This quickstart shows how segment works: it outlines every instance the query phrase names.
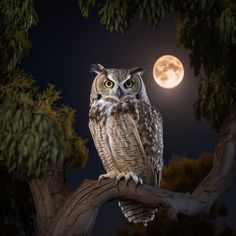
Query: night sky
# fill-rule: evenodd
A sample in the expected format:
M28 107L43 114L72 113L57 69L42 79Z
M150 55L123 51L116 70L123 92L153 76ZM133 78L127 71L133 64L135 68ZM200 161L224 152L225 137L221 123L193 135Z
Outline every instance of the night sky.
M125 33L111 33L101 26L96 12L92 10L88 19L81 17L76 1L40 0L34 2L39 18L38 25L29 32L33 47L29 55L24 58L22 66L28 72L34 75L39 87L44 89L48 83L53 83L62 93L61 103L69 105L76 110L77 116L75 127L81 137L88 139L88 147L90 151L89 159L85 168L78 171L72 170L67 184L72 191L81 184L85 178L95 179L104 172L90 135L88 126L89 95L92 82L95 74L89 72L91 64L99 63L107 67L118 67L123 68L139 66L145 68L144 81L151 102L162 114L164 126L164 157L166 165L173 154L179 155L186 154L195 159L203 152L213 152L217 139L217 135L206 122L199 123L195 119L192 106L197 98L197 87L199 78L195 77L191 69L187 51L181 46L177 46L175 36L174 16L170 16L157 30L153 30L148 24L139 20L134 20L129 31ZM172 54L181 60L185 69L184 79L178 87L168 90L158 87L154 81L152 75L152 67L157 58L166 54ZM102 235L113 232L124 218L116 202L108 204L102 208L98 215L94 230L95 235ZM229 217L229 223L233 224L235 217L236 208L233 197L236 191L235 183L233 188L219 198L230 206Z

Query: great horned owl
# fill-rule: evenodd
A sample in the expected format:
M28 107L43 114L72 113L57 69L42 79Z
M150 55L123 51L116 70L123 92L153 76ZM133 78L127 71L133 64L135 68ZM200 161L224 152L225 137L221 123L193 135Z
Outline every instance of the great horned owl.
M97 73L92 86L90 98L89 126L95 145L104 167L107 173L100 176L99 179L116 177L118 182L124 177L126 182L132 179L137 183L145 183L157 187L159 186L163 165L163 136L162 119L160 113L152 107L146 93L146 90L142 78L143 71L141 68L123 69L107 69L98 64L92 66L91 70ZM153 220L155 215L156 209L130 200L120 200L119 205L129 221L136 223L142 223L146 226L148 222Z

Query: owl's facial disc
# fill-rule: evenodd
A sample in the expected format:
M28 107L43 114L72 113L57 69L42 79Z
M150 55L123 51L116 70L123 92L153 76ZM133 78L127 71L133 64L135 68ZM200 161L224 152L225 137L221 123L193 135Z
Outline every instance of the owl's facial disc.
M111 98L116 100L120 99L115 95L116 88L117 90L117 85L114 79L104 74L99 74L97 77L96 83L95 86L97 94L101 97L106 98Z
M107 98L116 100L117 101L122 101L133 97L137 98L139 95L142 85L140 76L137 74L129 73L123 75L125 76L119 76L118 77L119 73L115 74L110 74L109 72L105 74L101 73L97 76L96 83L96 90L99 97Z
M141 80L139 76L140 75L134 74L130 74L121 82L121 86L126 96L137 97L139 94L141 90L142 85Z
M124 93L120 87L121 86L119 86L116 91L116 94L119 99L121 99L123 97Z

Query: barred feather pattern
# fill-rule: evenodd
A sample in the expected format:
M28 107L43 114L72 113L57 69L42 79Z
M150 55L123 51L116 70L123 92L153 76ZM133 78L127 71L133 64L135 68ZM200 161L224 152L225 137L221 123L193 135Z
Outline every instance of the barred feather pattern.
M107 172L115 171L117 173L126 173L131 171L135 173L138 177L142 178L143 182L154 186L158 186L160 179L163 166L162 152L163 148L162 134L162 122L160 113L148 104L137 99L130 99L126 101L115 103L109 99L107 100L94 100L92 104L89 116L90 120L89 125L98 153ZM145 206L139 203L128 200L123 200L118 202L124 214L129 221L136 223L142 223L145 225L154 219L156 209Z

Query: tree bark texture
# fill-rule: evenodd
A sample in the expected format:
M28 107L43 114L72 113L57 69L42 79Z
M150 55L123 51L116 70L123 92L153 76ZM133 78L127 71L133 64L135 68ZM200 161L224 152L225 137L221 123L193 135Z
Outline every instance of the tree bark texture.
M168 215L172 218L177 218L177 214L182 214L192 216L206 213L220 195L231 186L236 173L236 116L226 121L219 135L219 138L215 153L213 168L192 194L175 192L163 189L158 189L144 184L137 187L132 180L127 186L123 180L117 184L115 179L102 180L101 182L93 180L85 180L83 184L73 193L68 193L67 191L60 171L38 180L33 180L29 183L35 203L37 213L38 229L39 236L54 236L91 235L97 213L101 206L109 201L119 199L130 199L162 209L168 210Z

